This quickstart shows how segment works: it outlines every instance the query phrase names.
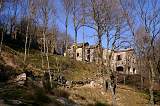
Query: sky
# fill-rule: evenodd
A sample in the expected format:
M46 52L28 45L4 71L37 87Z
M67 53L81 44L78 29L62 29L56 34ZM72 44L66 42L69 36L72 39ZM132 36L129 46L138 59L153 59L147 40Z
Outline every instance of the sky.
M56 20L56 24L58 27L58 28L61 32L65 32L65 16L66 18L64 11L62 3L62 0L50 0L51 6L53 1L53 3L56 9L56 13L54 17L51 13L50 18L52 21L49 21L49 26L52 25L53 25L52 19L55 19ZM97 36L94 35L98 35L97 34L95 30L88 27L83 27L81 27L78 31L78 40L77 38L78 43L82 43L83 41L83 28L84 28L84 38L85 42L87 42L91 45L95 45L97 42ZM73 23L71 15L70 15L69 19L68 30L69 36L70 34L72 38L74 41L74 35L75 35ZM13 9L9 7L11 6L9 4L7 8L4 12L6 14L10 14L10 15L14 13L13 10L11 13L10 13L7 12ZM104 35L102 38L102 45L105 49L106 46L106 42L105 41L106 39ZM21 12L21 8L19 6L18 11L19 12ZM40 22L41 18L39 21L39 24L42 24L41 20ZM25 2L22 3L25 4ZM25 7L22 8L25 9Z
M64 31L65 31L65 14L63 8L62 3L61 1L63 0L55 0L55 5L57 9L56 12L57 10L56 16L57 14L57 18L56 19L58 20L56 20L59 30ZM90 45L94 45L96 42L96 37L92 36L95 35L95 31L93 29L86 27L84 27L84 34L85 42L89 42ZM74 28L72 18L71 16L69 19L68 33L72 36L73 40L74 38ZM83 41L83 28L81 27L78 31L78 43L82 43Z
M65 24L64 26L65 21L65 17L63 7L61 3L62 3L62 0L55 0L55 4L57 5L55 5L57 9L57 17L58 17L56 21L58 26L61 31L65 31ZM94 30L87 27L83 28L86 30L84 30L85 34L85 40L87 43L88 41L90 45L92 45L96 44L97 40L98 39L94 36L92 36L96 34L96 32ZM147 10L147 16L152 17L152 14L151 13L153 12L152 9L153 8L155 7L151 7L152 0L151 0L145 5L144 9ZM142 20L135 17L139 17L140 19L140 16L136 16L138 15L136 12L136 15L133 19L137 19L133 21L135 21L135 30L139 29L141 25L145 25L144 24ZM72 18L70 16L68 32L72 37L74 40L74 30ZM133 40L133 35L131 38L131 32L129 31L127 32L126 32L121 35L122 37L125 36L125 40L128 40L130 42L132 41L133 44L132 38ZM83 42L83 34L82 27L78 32L78 43ZM105 37L103 35L102 40L102 45L105 49L106 46L105 43L106 45L105 41ZM157 4L160 9L159 4L160 6L160 0L157 0ZM139 5L136 5L136 8L139 8ZM142 3L143 5L143 2Z
M56 9L56 15L54 15L56 16L51 15L51 19L53 19L52 16L54 17L55 20L56 18L56 24L58 25L58 29L62 32L65 32L65 16L66 18L64 11L62 3L62 0L50 0L52 4L52 1ZM95 45L97 41L97 37L93 35L96 35L96 32L92 29L88 27L84 27L84 30L85 42L89 42L90 45ZM72 18L70 15L69 20L68 30L69 36L70 34L73 39L74 39L74 35L75 35ZM78 43L82 43L83 41L83 27L81 27L78 31L78 40L77 38ZM102 45L105 49L106 46L106 42L105 41L106 39L104 35L102 38ZM132 39L130 38L129 38L131 36L127 36L130 34L128 33L123 33L121 36L123 35L124 36L129 37L124 40L128 39ZM150 11L150 7L151 7L149 3L146 8L148 8ZM7 14L8 14L8 9L10 8L6 9L7 10L3 12ZM137 29L138 27L139 29L138 24L136 25ZM158 6L160 4L160 0L159 2ZM139 20L137 23L140 23ZM54 23L50 23L50 25L52 24ZM20 10L20 8L17 9Z
M63 9L62 0L55 0L55 5L57 10L55 11L57 12L56 15L57 15L56 18L57 16L56 20L59 30L64 32L65 30L65 14ZM84 30L85 42L87 42L91 45L95 45L97 42L97 37L93 35L96 35L96 32L92 29L88 27L84 27ZM74 40L74 34L75 36L74 32L74 28L73 24L72 17L70 17L69 20L68 32L72 37ZM82 43L83 41L83 27L81 27L78 31L78 43ZM105 48L106 48L106 43L105 41L106 39L104 35L102 38L102 47Z

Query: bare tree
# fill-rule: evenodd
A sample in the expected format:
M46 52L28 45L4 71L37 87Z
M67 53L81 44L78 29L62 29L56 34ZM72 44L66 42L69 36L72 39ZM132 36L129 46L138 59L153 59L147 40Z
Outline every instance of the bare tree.
M0 48L0 54L2 52L2 48L3 40L4 35L3 28L0 28L1 35Z
M156 75L157 69L156 69L158 61L156 59L155 47L156 43L155 42L158 35L159 37L160 29L159 27L160 23L160 6L158 5L160 1L155 0L151 0L145 1L147 0L142 0L126 1L128 2L120 0L121 5L127 21L131 32L134 37L136 36L136 30L135 30L138 25L135 23L139 22L141 26L143 26L145 30L145 34L146 32L148 36L148 39L144 40L145 41L147 45L140 46L135 43L137 49L145 55L147 60L148 61L147 66L149 66L149 70L148 71L149 75L150 87L149 92L150 90L150 104L153 105L154 105L154 100L153 89ZM143 46L144 48L145 46L145 52L142 52L144 50ZM130 17L134 15L136 17ZM131 5L126 5L127 3Z
M36 34L37 26L36 28L37 19L36 21L38 12L38 6L36 2L36 0L29 0L29 7L28 5L29 11L29 16L30 18L29 19L31 23L31 25L29 26L31 26L29 30L31 30L28 32L30 32L29 36L28 47L28 55L29 57L29 53L31 42L31 41L35 35Z
M10 22L11 20L10 25L11 23L10 28L10 33L13 37L15 40L17 37L17 30L16 26L17 18L20 13L18 10L18 5L19 7L22 3L22 0L12 0L14 1L10 1L11 5L11 8L9 7L11 9L10 12L11 12L10 15L11 13Z
M111 58L114 51L116 49L121 45L122 45L122 41L119 46L117 44L119 43L117 42L120 38L120 29L122 29L124 27L123 18L119 9L118 2L115 0L116 1L106 0L90 0L88 9L87 10L87 21L85 25L86 26L95 30L97 34L98 42L97 41L98 49L98 53L97 51L98 56L98 60L99 68L100 72L102 72L102 76L104 81L104 87L106 90L106 81L108 77L113 75L113 71L111 65ZM105 43L107 47L106 56L106 61L105 65L108 67L104 69L106 70L101 70L105 67L103 67L104 63L103 56L102 42L102 38L105 34L106 40L106 42ZM117 104L115 102L115 98L114 87L113 87L110 82L113 100L113 104ZM113 81L113 79L112 78L108 79L110 80L109 82ZM109 50L110 48L110 52Z
M80 14L79 15L80 11L80 1L78 0L72 0L72 7L71 5L72 9L72 15L74 30L74 34L75 32L74 37L74 43L73 50L74 54L73 52L73 58L76 59L76 52L77 44L78 30L79 30L81 26L82 18Z
M85 54L85 44L84 46L85 42L85 20L86 14L87 2L84 0L82 0L81 2L80 9L81 7L81 12L80 13L82 17L82 22L81 22L83 29L82 30L83 34L82 32L83 36L82 34L83 38L82 36L83 39L83 43L82 52L82 61L85 61L85 57L86 59Z
M2 50L3 38L4 35L3 28L0 27L1 38L0 45L0 54ZM4 5L5 1L4 0L0 0L0 15L1 17L1 13L3 10Z
M98 45L98 51L97 49L98 53L97 51L98 57L97 56L98 60L97 60L100 65L104 64L102 62L102 37L105 32L105 14L104 9L105 5L103 1L104 0L91 0L87 2L85 3L87 3L86 16L85 21L86 21L84 26L88 27L94 30L95 30L97 38L98 38L97 47Z
M51 89L52 87L52 80L50 68L49 62L49 58L48 53L49 53L48 49L49 43L46 37L47 36L48 24L50 17L51 14L53 17L54 13L54 5L52 4L51 3L49 0L44 0L46 1L42 0L40 2L40 7L41 5L40 9L42 10L40 10L42 18L43 26L44 28L42 32L43 34L42 33L43 37L43 53L45 54L47 62L47 69L49 74L49 78Z
M73 3L72 5L73 1L71 0L63 0L63 4L65 12L66 17L65 22L66 33L65 44L66 46L65 47L66 55L68 55L67 48L68 50L68 20L70 15L72 11L72 7Z
M28 28L32 26L36 15L36 8L35 1L34 0L30 0L25 2L27 2L27 5L25 9L24 7L24 11L27 11L24 13L28 13L28 16L25 17L27 17L26 21L27 20L26 32L25 39L25 50L24 54L25 52L24 57L24 64L26 62L27 54L27 49L29 53L29 51L31 40L31 33L28 32L31 32L31 28ZM26 46L29 45L28 47Z
M127 41L125 38L127 37L125 36L120 36L123 34L127 31L125 25L124 19L120 8L119 5L119 3L115 0L107 0L109 1L105 1L105 9L104 7L105 15L105 19L104 23L105 29L105 34L104 34L106 39L105 42L107 48L105 55L106 62L104 63L106 66L106 70L103 71L104 87L105 90L106 84L105 86L107 79L108 79L108 83L109 83L112 94L112 101L113 105L116 105L116 91L115 93L116 85L116 76L113 64L112 65L112 60L115 49L116 50L122 47L124 46L122 45L127 45L128 42ZM108 78L109 77L109 80Z

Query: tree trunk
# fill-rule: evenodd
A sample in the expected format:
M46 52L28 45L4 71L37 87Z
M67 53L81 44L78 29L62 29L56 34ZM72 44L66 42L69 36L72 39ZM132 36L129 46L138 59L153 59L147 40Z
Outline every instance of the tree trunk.
M99 30L101 29L98 27L98 63L100 66L103 65L103 57L102 59L103 55L102 57L103 52L102 47L102 35Z
M28 38L28 33L29 25L27 25L27 29L25 42L25 51L24 60L24 64L26 61L27 54L27 50Z
M75 28L75 39L73 51L74 52L74 56L73 56L76 61L76 55L77 43L77 30Z
M141 66L142 68L142 62L143 61L139 60L139 64L137 64L138 66L139 71L140 70L141 83L140 87L141 85L141 92L143 89L143 82L144 84L143 79L143 74ZM139 58L140 58L140 57L139 56Z
M155 76L153 63L150 61L149 60L150 68L149 78L150 82L150 87L149 91L150 93L150 105L153 106L154 106L154 94L153 94L154 80Z
M123 82L125 86L126 82L126 76L124 74L123 78L124 82Z
M46 40L45 31L43 31L43 53L46 53Z
M143 80L142 71L141 74L141 92L143 89L143 82L144 84Z
M31 40L32 40L30 35L29 39L28 50L28 57L29 55L30 50Z
M111 83L111 78L110 81L108 83L110 89L112 94L112 105L115 106L116 104L116 97L114 89L114 87Z
M47 65L49 75L50 87L52 88L53 87L52 84L52 79L51 74L49 61L48 52L48 42L46 42L47 44L46 43L47 51L46 53Z
M44 69L44 64L43 55L43 51L41 46L41 56L42 62L41 60L42 64L42 69Z
M67 57L68 55L68 17L67 15L65 24L66 30L66 40L65 43L66 41L65 48L65 52Z
M82 55L82 61L85 61L86 55L85 57L85 44L84 46L85 41L85 37L84 26L83 27L82 31L83 29L83 42ZM85 24L84 15L84 10L83 11L83 18L82 22L83 20L82 24L84 25ZM91 60L86 59L89 61ZM87 55L88 53L89 52L86 53ZM83 1L82 0L82 2L83 2ZM83 8L84 9L84 6Z
M0 55L2 51L3 38L4 34L2 30L1 38L0 47Z

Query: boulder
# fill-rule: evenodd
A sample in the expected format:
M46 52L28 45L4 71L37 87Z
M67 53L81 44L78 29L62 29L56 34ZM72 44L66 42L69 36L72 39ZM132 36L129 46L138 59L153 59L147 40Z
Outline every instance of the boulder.
M26 73L21 73L23 74L18 75L15 80L16 81L26 81L27 78Z
M70 87L69 88L72 86L72 82L70 81L66 81L66 87Z
M16 106L19 105L23 104L23 102L19 100L6 100L9 104L16 105Z
M94 81L91 81L90 83L90 87L95 87L96 85Z
M14 82L18 84L19 85L24 85L26 80L27 80L27 78L26 73L23 73L17 76L16 77L14 80Z

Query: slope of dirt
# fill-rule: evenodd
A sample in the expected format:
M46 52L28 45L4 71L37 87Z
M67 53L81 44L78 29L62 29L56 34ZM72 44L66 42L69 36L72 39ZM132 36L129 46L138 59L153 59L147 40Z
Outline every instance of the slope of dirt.
M118 88L117 93L117 103L121 106L144 106L148 105L147 95L144 94L139 92L134 89L127 86L123 86L121 84Z

